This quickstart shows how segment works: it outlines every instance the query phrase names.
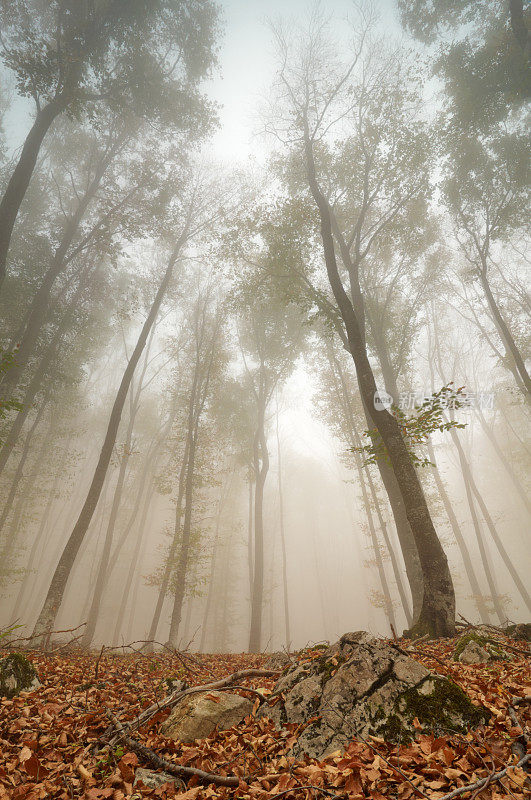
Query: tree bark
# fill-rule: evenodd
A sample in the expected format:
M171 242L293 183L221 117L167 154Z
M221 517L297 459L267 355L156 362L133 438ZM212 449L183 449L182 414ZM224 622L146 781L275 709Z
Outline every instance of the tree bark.
M17 164L11 176L0 204L0 292L6 275L7 258L13 230L19 211L33 173L43 140L56 117L61 114L65 106L62 102L55 100L38 111L35 121L26 138Z
M281 451L279 431L279 416L277 407L276 422L277 456L278 476L279 514L281 542L282 560L283 591L284 607L285 637L285 643L286 651L289 652L291 644L290 622L289 607L289 595L287 573L286 543L284 517L284 506L282 476L282 468Z
M249 652L254 653L260 652L262 629L262 616L264 581L264 542L263 507L264 487L269 467L269 457L265 432L265 421L266 401L264 379L261 373L258 401L257 426L254 439L254 462L255 482L254 505L254 564L253 587L251 598L251 616L249 642Z
M33 632L33 644L43 646L51 632L62 600L70 572L82 542L86 534L100 495L111 458L125 401L134 372L145 346L152 327L158 315L161 304L173 274L175 263L186 238L184 232L179 239L171 255L165 272L148 315L145 321L130 360L124 372L112 409L107 430L99 458L87 496L81 512L57 565L44 603Z
M351 302L342 283L336 260L329 204L321 191L317 181L311 141L307 129L304 140L307 172L310 189L319 212L325 261L329 281L345 327L349 347L356 369L362 397L385 447L400 489L406 512L415 540L421 564L424 582L422 607L418 620L410 631L410 635L452 636L455 632L455 594L446 556L437 536L420 482L397 421L387 410L375 409L374 398L377 388L358 321Z

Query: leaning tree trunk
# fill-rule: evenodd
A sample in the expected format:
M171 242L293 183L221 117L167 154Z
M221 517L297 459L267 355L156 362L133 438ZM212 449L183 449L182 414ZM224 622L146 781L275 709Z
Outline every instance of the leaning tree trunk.
M524 488L521 483L512 466L505 456L492 429L488 424L479 406L475 410L483 431L489 440L497 456L510 478L514 487L520 498L528 513L531 514L531 503Z
M249 653L260 652L262 629L262 614L264 583L264 541L263 508L264 487L269 467L269 457L265 432L265 390L262 385L259 399L257 427L254 444L255 482L254 509L254 564L253 587L251 599L251 617L249 643Z
M86 499L77 521L57 565L49 587L48 592L33 632L33 645L43 646L51 633L63 596L71 569L87 531L100 495L111 458L125 401L134 372L145 346L151 329L158 315L161 304L173 274L175 263L186 238L184 232L171 255L166 270L123 376L113 405L105 438Z
M25 140L18 162L11 176L0 204L0 290L6 275L7 257L13 230L19 211L33 173L42 143L50 127L57 116L61 114L64 109L64 103L54 100L38 111L35 121Z
M417 550L392 470L380 460L378 464L381 477L387 492L393 514L410 586L414 609L416 614L420 613L420 603L422 595L422 577ZM389 554L394 575L407 623L409 627L416 617L412 612L409 604L394 548L390 539L370 470L366 470L368 485ZM339 378L339 387L334 376L335 388L345 415L353 448L360 448L361 440L355 422L353 409L343 369L332 348L328 348L328 356L333 368L334 375Z
M479 278L493 319L509 358L512 358L519 376L524 386L527 393L527 400L531 402L531 378L526 368L525 362L503 317L491 290L487 275L487 266L486 259L482 258L482 266L479 272Z
M451 429L452 439L457 449L464 476L472 492L476 498L481 512L498 551L522 599L526 605L529 611L531 611L531 599L527 589L520 577L498 533L474 478L462 446L458 435L455 429Z
M377 388L362 334L351 302L341 280L336 259L329 205L317 182L311 141L306 130L305 141L306 164L310 188L319 212L325 261L329 281L345 327L349 349L355 365L362 399L370 414L371 419L382 440L396 478L417 547L423 575L423 601L419 619L410 631L410 635L452 636L455 632L455 594L447 559L434 527L420 481L403 437L398 421L386 409L380 410L375 407L374 400Z

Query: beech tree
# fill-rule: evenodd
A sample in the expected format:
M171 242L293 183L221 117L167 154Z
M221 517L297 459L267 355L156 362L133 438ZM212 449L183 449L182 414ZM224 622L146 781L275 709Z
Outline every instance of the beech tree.
M308 31L293 46L279 30L277 36L281 64L277 81L277 112L275 125L278 136L292 142L293 153L305 171L308 188L319 217L324 262L328 279L344 330L344 338L355 365L362 401L373 424L381 437L396 480L416 545L423 575L422 607L412 631L437 636L453 635L455 619L455 597L447 560L435 530L422 488L396 418L385 408L376 407L375 398L378 390L373 370L368 357L361 306L362 300L356 267L342 246L341 229L333 207L327 178L320 157L329 130L352 117L354 124L357 118L356 109L363 105L372 81L382 86L392 73L375 67L365 44L371 22L367 22L356 43L355 56L346 66L340 63L332 44L327 38L325 22L316 15ZM367 197L382 190L381 180L368 189ZM357 241L364 222L362 217L352 237ZM373 220L365 224L375 225L375 232L386 221ZM344 273L340 270L334 237L340 252ZM366 247L373 241L370 233ZM391 150L390 161L397 156ZM363 194L359 201L363 212ZM365 143L357 134L362 148ZM389 199L384 191L384 204ZM391 194L390 203L396 202Z
M216 10L210 0L202 0L198 3L187 0L127 0L100 0L94 3L82 3L72 0L46 4L33 0L3 0L0 4L1 47L4 63L15 75L19 94L34 100L36 116L0 202L0 288L5 277L8 251L14 226L44 139L54 120L62 113L97 115L99 105L134 109L136 115L159 119L170 118L193 129L204 123L204 104L197 94L198 83L208 72L213 62L213 44L216 33Z

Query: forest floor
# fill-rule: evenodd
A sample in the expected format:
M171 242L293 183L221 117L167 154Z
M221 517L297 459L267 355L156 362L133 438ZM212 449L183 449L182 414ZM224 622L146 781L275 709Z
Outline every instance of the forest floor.
M475 702L484 704L493 714L488 725L465 736L452 735L437 737L419 734L413 745L397 747L376 738L353 742L343 754L333 754L322 761L291 759L287 754L296 737L297 727L276 731L269 720L249 717L238 726L187 746L165 738L156 732L169 710L158 712L145 727L130 734L162 756L177 763L227 775L247 776L237 787L205 786L190 778L185 792L167 784L161 788L136 793L136 798L268 798L313 798L390 799L427 798L437 800L450 792L510 766L505 776L479 791L472 790L459 796L472 800L529 797L524 769L512 767L517 761L510 748L525 732L530 743L531 707L527 701L516 706L517 716L509 710L515 699L531 695L531 675L528 645L509 640L514 659L467 667L450 659L454 641L420 642L411 654L433 671L454 679ZM241 654L182 656L170 653L118 655L116 651L91 654L63 650L53 653L30 652L43 686L39 690L0 702L0 800L40 800L46 798L121 799L135 797L132 785L136 766L150 767L122 745L109 752L94 752L94 744L109 725L108 710L125 722L135 718L141 710L167 694L166 678L185 677L190 684L211 682L239 670L262 667L268 656ZM274 679L254 678L245 685L271 689Z

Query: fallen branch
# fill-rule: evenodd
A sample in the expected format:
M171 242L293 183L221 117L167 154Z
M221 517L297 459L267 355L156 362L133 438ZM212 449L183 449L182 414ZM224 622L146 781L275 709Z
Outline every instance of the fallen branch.
M190 694L215 690L220 689L238 684L243 678L258 677L273 677L277 675L279 671L252 669L238 671L223 679L207 684L198 685L184 690L179 690L167 696L159 702L153 704L138 715L137 718L127 725L125 729L127 732L135 730L146 723L161 710L172 707L182 698ZM112 730L107 729L99 740L106 740L108 736L112 734ZM116 738L114 736L105 743L114 744Z
M173 762L159 755L146 746L128 736L121 722L107 709L106 714L112 724L118 731L118 740L123 742L132 751L141 757L144 761L152 766L178 777L186 776L190 778L195 777L203 782L226 786L238 786L241 780L236 776L225 776L214 773L210 773L196 768L177 765Z
M443 796L438 798L438 800L451 800L468 792L472 792L478 789L482 789L490 784L503 778L511 767L508 766L498 772L490 775L471 784L458 788ZM513 768L519 768L524 766L531 758L531 754L528 754L517 763Z

